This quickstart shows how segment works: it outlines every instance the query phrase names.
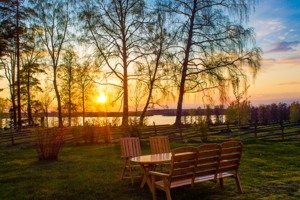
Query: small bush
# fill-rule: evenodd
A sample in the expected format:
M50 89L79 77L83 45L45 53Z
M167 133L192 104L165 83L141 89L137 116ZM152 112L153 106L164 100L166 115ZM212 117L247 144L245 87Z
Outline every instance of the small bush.
M142 132L141 127L137 124L130 124L132 125L122 126L121 128L122 132L122 136L135 137L140 137Z
M66 130L67 129L59 128L37 128L36 130L35 128L36 136L36 144L38 156L39 160L57 160L60 151L64 142L64 137Z
M85 143L93 144L98 143L98 135L96 130L96 126L88 124L87 122L83 128L83 131L82 136Z
M82 130L83 130L82 126L77 126L75 127L76 126L72 127L71 126L70 131L74 139L74 141L76 144L76 145L80 144L82 137Z
M103 127L99 127L100 131L100 139L104 141L104 143L108 144L111 143L112 143L112 132L110 126L105 126Z
M207 121L199 118L197 121L198 122L194 124L195 129L200 132L200 137L202 142L207 142L208 140L208 123L206 122Z

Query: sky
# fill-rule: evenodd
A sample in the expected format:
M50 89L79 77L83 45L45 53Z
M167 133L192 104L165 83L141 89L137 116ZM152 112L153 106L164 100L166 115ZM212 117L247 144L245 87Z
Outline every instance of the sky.
M294 101L300 102L300 0L259 0L255 12L250 15L248 25L254 28L256 35L256 45L263 49L261 69L254 83L252 82L248 93L251 103L255 105L283 102L288 104Z
M258 0L255 11L250 12L248 26L253 27L256 35L256 45L263 49L261 68L254 82L250 81L250 87L248 91L248 98L253 105L257 106L263 104L267 104L283 102L289 104L294 101L300 102L300 0ZM199 97L187 98L184 104L184 108L199 107ZM169 103L169 108L176 108L177 102L177 98L171 103ZM0 80L1 86L5 84L5 80Z

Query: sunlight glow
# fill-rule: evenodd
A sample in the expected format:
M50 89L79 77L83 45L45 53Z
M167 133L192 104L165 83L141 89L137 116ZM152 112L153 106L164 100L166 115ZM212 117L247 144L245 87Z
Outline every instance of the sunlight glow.
M99 98L97 99L99 103L105 103L107 101L107 97L103 94L99 94L101 95L97 97Z

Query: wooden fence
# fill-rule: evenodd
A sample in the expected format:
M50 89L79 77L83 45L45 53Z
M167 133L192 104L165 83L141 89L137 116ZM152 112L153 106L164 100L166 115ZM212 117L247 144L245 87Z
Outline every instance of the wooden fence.
M130 132L141 138L141 140L148 140L149 136L160 135L165 135L169 136L170 140L201 142L206 139L205 136L207 136L207 140L210 141L239 140L251 140L255 139L264 140L300 140L300 123L286 123L280 126L280 124L258 125L256 127L252 124L242 125L244 126L226 125L217 125L219 126L212 125L208 127L207 135L205 135L205 131L201 133L201 128L191 125L185 125L181 127L178 127L170 125L148 126L138 127L131 127L131 129L126 129L118 127L111 127L109 132L110 138L109 142L118 142L120 137L127 136ZM12 130L0 130L0 145L7 145L25 143L34 143L34 128L28 128L30 129ZM84 143L84 130L79 127L79 133L75 134L73 128L65 135L65 143ZM96 143L108 142L100 135L103 133L95 133L101 138Z

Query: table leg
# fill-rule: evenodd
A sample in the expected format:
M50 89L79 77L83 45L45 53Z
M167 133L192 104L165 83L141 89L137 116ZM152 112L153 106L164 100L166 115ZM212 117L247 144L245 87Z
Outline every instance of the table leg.
M143 178L141 183L140 188L144 188L144 184L145 186L146 182L148 186L151 191L151 179L149 175L149 171L154 170L155 166L156 165L148 165L150 164L145 165L141 164L141 165L143 172Z

